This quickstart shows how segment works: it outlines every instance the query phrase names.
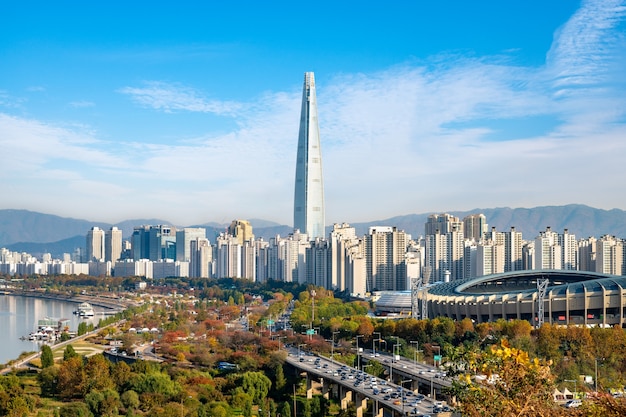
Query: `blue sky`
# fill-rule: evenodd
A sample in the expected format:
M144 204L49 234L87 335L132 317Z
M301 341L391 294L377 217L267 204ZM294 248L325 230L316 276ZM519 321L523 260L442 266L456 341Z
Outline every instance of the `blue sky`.
M135 218L160 218L180 225L258 218L292 224L293 183L303 72L315 71L324 165L327 223L370 221L406 214L497 207L526 207L580 203L606 209L626 207L624 162L626 158L626 5L624 1L543 1L351 2L107 2L96 5L73 2L13 2L3 7L0 19L0 172L3 188L0 208L24 209L97 221L115 222Z

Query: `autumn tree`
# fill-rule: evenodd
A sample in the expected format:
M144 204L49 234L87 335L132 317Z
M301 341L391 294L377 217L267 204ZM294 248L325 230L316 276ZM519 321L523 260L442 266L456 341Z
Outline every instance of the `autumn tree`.
M500 346L492 345L486 352L480 353L471 352L463 359L468 365L468 369L477 369L479 373L473 377L469 372L460 376L458 382L454 382L454 392L460 404L460 411L465 416L483 416L487 415L508 416L544 416L560 415L561 411L552 398L552 393L554 386L554 378L551 372L549 362L543 362L537 359L530 359L527 352L514 348L509 347L508 342L503 340Z

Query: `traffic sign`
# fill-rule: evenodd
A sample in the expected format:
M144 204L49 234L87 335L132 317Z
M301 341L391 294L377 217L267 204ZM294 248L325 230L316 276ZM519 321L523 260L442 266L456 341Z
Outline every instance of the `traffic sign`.
M306 334L309 335L314 335L315 333L315 329L308 329L307 331L306 329Z
M441 362L442 358L442 356L440 355L434 355L434 361L437 361Z

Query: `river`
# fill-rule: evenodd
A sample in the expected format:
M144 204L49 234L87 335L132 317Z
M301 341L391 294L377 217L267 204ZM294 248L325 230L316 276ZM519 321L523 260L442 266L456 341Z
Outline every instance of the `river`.
M42 342L19 339L24 336L28 339L29 333L37 330L38 320L48 317L58 319L64 318L70 320L70 331L76 331L81 321L97 324L103 316L98 316L88 319L82 319L73 313L79 303L73 302L8 295L0 295L0 332L3 341L0 345L0 364L6 364L9 360L16 359L23 352L40 351Z

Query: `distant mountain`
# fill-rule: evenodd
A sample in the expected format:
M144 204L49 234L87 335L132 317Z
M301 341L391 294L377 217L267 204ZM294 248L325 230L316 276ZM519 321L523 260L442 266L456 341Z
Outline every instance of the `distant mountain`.
M125 238L131 237L134 226L146 225L172 224L166 221L157 219L141 219L129 220L114 224L67 218L23 210L0 210L0 246L16 251L30 253L36 256L47 252L58 258L64 253L71 253L78 247L84 248L87 231L95 225L106 230L115 225L122 230ZM472 213L484 213L490 228L495 226L498 231L507 231L512 226L523 233L524 239L531 240L548 227L560 233L566 228L578 238L593 236L598 237L608 234L626 239L626 211L618 209L604 210L581 205L572 204L563 206L549 206L530 208L503 208L477 209L466 211L448 211L461 219ZM364 223L351 223L356 230L358 237L368 233L368 229L373 226L394 226L409 233L415 238L423 235L425 222L431 213L405 215ZM266 241L277 235L286 236L293 231L292 227L258 219L252 219L253 232L257 238L262 238ZM211 223L188 227L204 227L207 231L207 237L213 244L217 235L227 229L229 224ZM327 232L333 229L329 226Z
M591 236L599 237L606 234L626 238L626 211L617 209L607 210L598 209L583 205L548 206L531 208L503 208L477 209L466 211L448 211L448 213L458 217L462 220L465 216L476 213L481 213L485 215L490 228L495 226L498 231L508 231L512 226L523 233L524 239L529 240L534 239L539 233L549 227L554 231L561 233L566 229L578 238L585 238ZM395 217L385 220L363 223L350 224L356 229L358 236L366 234L370 226L395 226L416 238L424 234L424 225L429 215L434 213L414 214Z

